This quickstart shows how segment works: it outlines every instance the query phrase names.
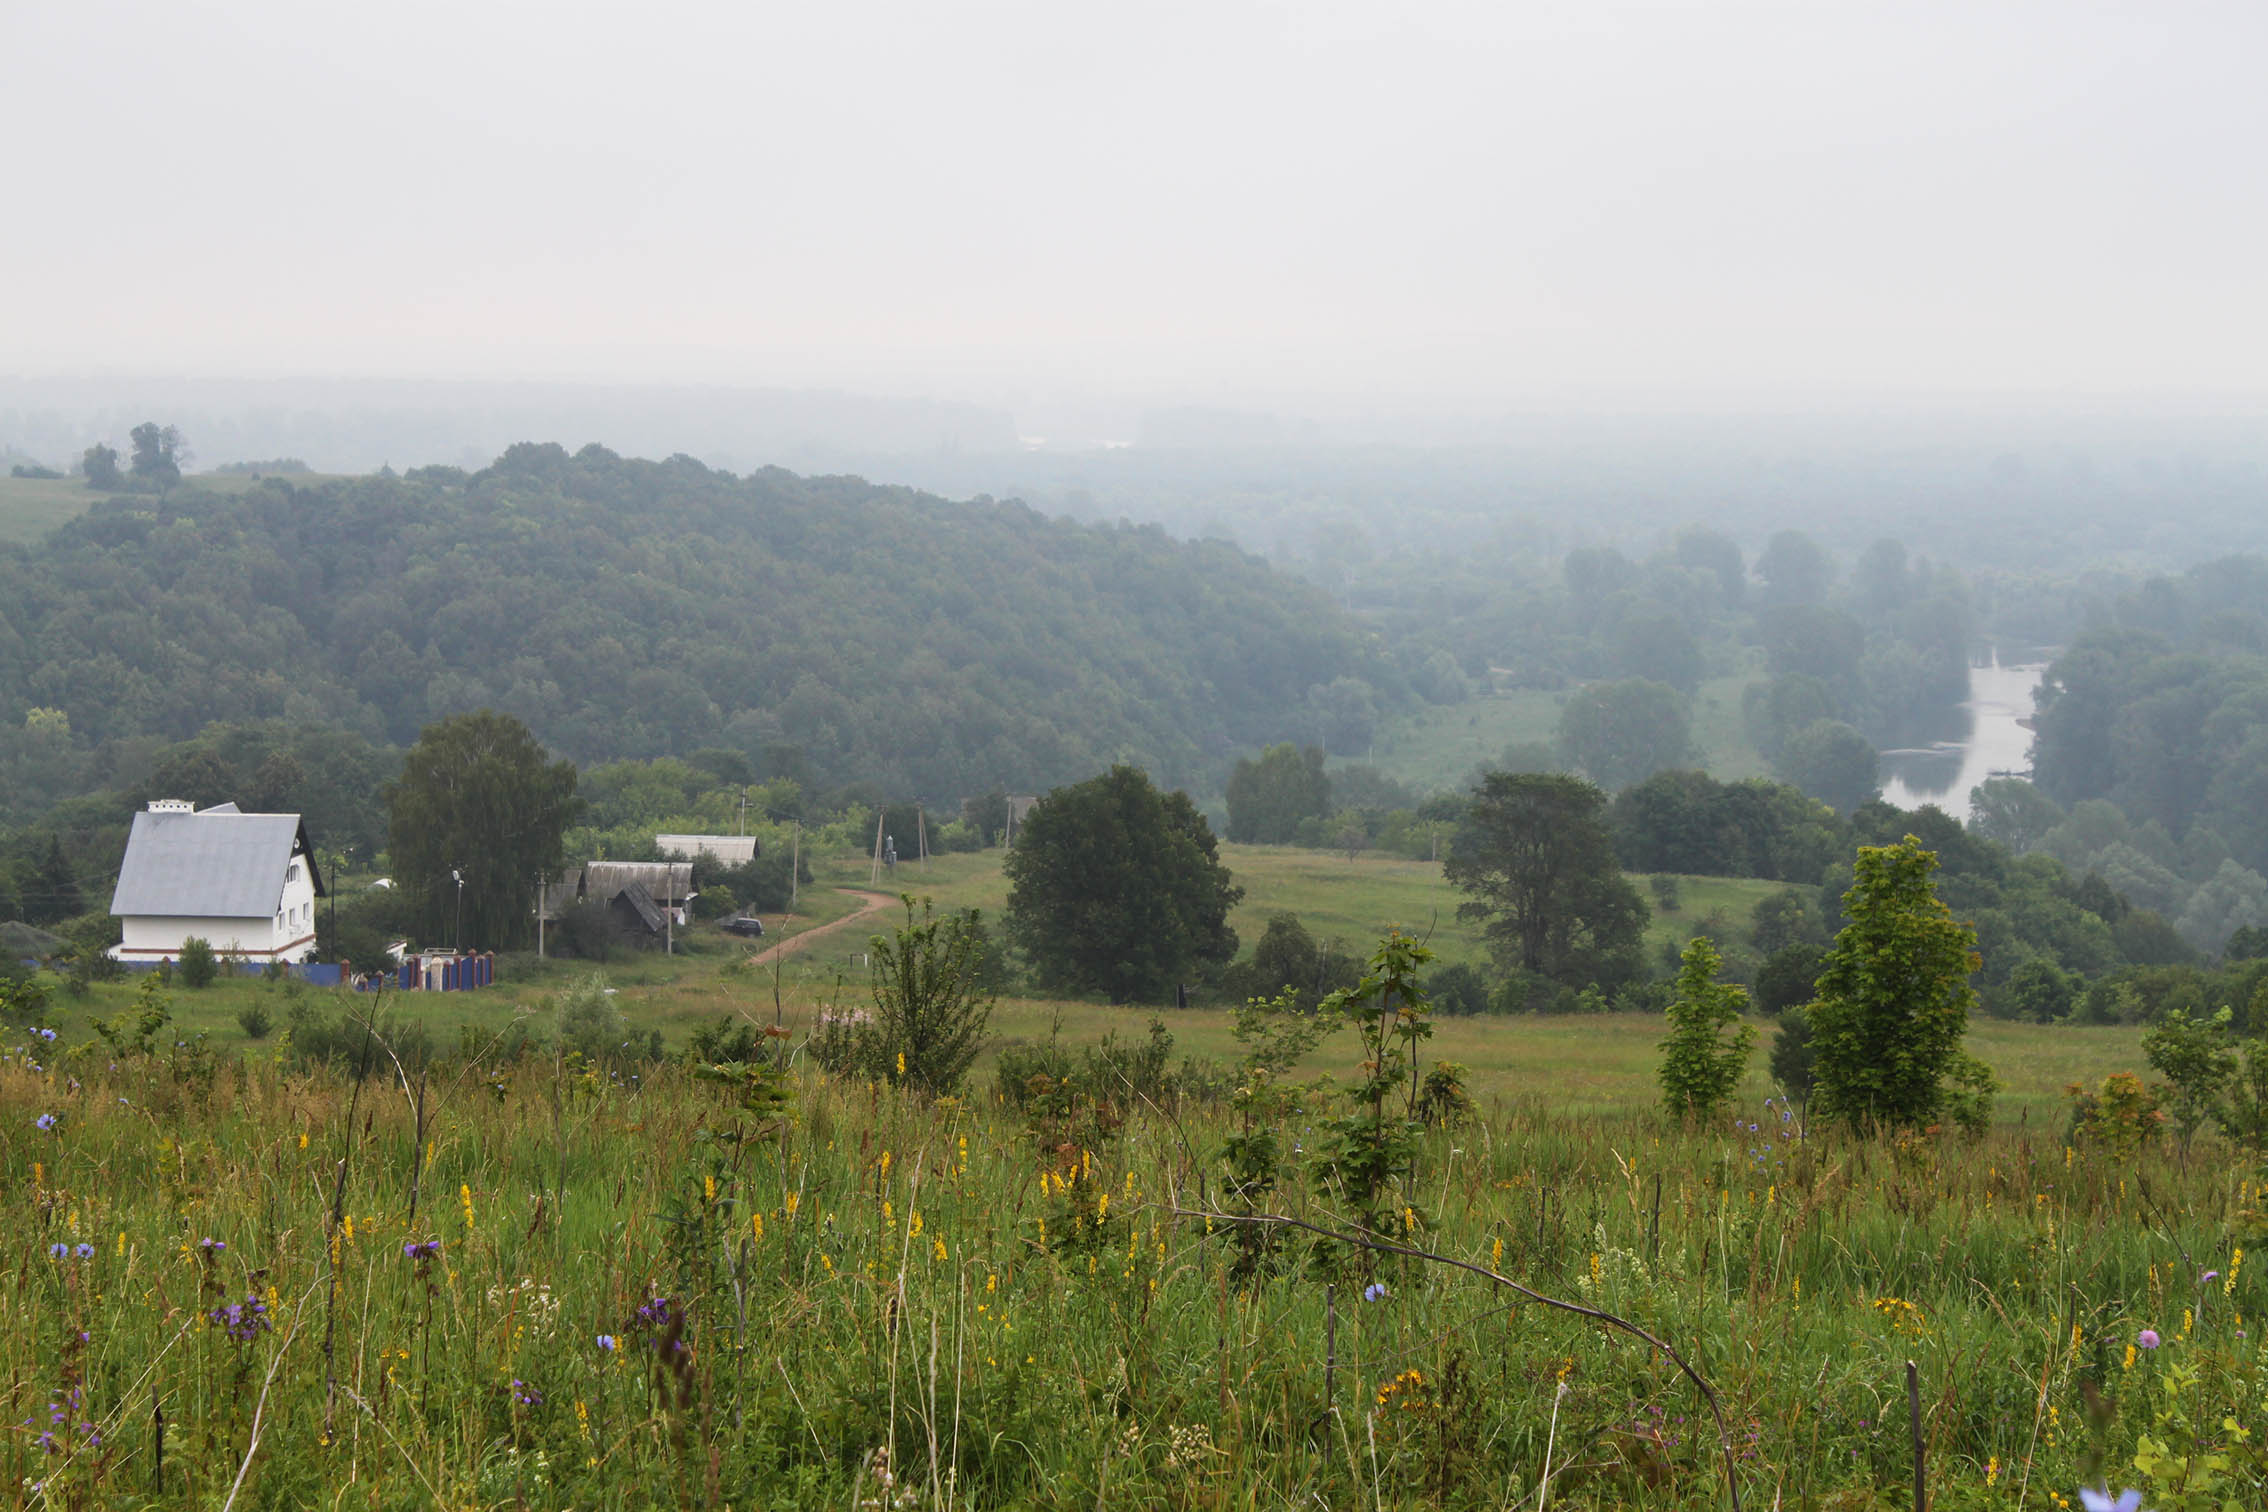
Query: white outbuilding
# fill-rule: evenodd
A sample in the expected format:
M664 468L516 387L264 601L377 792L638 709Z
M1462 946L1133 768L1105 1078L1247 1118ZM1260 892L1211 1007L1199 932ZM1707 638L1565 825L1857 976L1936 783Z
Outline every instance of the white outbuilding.
M294 814L245 814L231 802L200 810L181 800L154 800L134 818L110 912L121 920L122 940L110 953L127 964L151 964L179 957L185 939L205 939L216 953L258 963L309 961L316 951L316 900L327 893L301 816Z

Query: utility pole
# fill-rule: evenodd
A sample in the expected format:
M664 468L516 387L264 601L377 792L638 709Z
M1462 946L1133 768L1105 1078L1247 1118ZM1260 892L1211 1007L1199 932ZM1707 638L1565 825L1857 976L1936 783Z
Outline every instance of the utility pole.
M456 886L455 921L453 931L453 949L461 953L461 931L463 880L460 868L452 868L452 878Z
M545 923L548 901L547 873L539 872L537 907L538 931L539 935L538 950L539 961L545 957Z
M799 900L800 844L801 821L799 817L795 822L795 826L791 856L791 898L790 913L796 908Z

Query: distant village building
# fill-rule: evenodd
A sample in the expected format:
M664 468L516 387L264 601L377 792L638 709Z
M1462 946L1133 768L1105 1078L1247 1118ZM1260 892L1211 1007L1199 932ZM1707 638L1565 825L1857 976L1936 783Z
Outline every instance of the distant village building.
M626 929L661 935L669 925L685 926L693 893L692 861L640 862L607 862L590 862L573 867L547 883L542 894L538 916L546 921L557 920L566 910L580 903L591 903L612 910Z
M704 858L713 859L728 867L744 865L758 858L761 852L756 836L730 836L683 834L661 834L656 837L657 849L665 856L691 860Z
M124 964L151 964L179 958L184 941L201 937L217 953L259 963L309 961L316 952L315 900L327 895L304 824L298 814L245 814L230 802L200 811L182 800L154 800L134 818L110 912L121 920L122 941L109 952Z
M1008 795L1007 800L1007 822L1004 840L1006 846L1012 848L1016 833L1040 801L1040 795Z

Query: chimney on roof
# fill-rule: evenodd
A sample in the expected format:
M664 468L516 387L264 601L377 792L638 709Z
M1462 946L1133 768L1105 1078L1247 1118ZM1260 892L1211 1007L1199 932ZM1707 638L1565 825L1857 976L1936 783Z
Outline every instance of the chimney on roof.
M154 813L192 813L196 811L191 801L179 799L151 799L148 805L148 811Z

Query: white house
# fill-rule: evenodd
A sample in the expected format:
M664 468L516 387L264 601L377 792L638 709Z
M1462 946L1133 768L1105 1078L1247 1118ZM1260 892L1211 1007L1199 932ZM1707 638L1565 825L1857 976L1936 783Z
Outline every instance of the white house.
M315 901L327 893L299 814L244 814L231 802L200 811L184 800L155 800L134 818L110 911L121 920L123 939L110 953L122 962L150 964L179 957L184 940L202 937L218 952L258 963L307 961L315 955Z

